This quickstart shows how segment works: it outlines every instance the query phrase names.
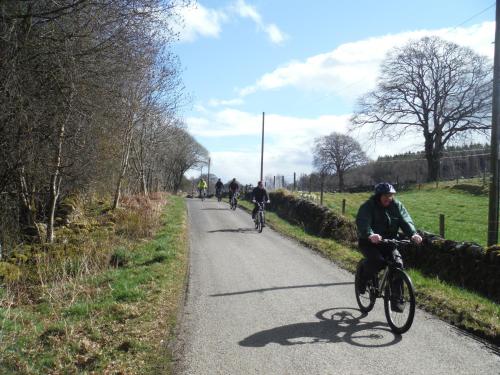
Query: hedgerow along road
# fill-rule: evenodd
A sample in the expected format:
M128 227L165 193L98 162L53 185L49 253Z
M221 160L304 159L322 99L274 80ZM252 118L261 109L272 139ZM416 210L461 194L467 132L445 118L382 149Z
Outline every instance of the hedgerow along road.
M261 234L255 230L250 215L242 210L232 211L225 201L187 199L190 239L190 269L186 301L180 330L176 372L184 374L468 374L500 374L500 357L496 348L488 346L424 312L417 310L414 322L409 332L399 336L392 333L385 318L381 302L366 317L359 312L354 293L354 275L342 269L323 257L267 228Z

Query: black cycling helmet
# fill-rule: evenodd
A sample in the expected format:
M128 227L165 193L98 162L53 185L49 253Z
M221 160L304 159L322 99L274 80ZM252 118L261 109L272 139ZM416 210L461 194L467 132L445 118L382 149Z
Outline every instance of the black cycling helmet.
M389 183L385 182L384 182L377 184L375 187L375 195L390 194L394 194L397 192L396 191L393 186Z

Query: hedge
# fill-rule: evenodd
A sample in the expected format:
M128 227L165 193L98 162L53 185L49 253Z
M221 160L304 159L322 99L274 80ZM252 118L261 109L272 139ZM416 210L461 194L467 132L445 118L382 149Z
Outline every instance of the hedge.
M478 244L466 242L456 242L443 239L433 234L422 232L424 240L421 246L410 245L402 247L400 251L407 267L416 268L428 275L437 277L441 280L478 292L500 304L500 246L495 246L485 249ZM303 227L306 232L325 238L330 238L349 245L355 248L357 241L356 226L353 221L326 208L281 191L269 193L271 202L267 209L274 212L282 218L292 223ZM247 193L246 199L251 198Z

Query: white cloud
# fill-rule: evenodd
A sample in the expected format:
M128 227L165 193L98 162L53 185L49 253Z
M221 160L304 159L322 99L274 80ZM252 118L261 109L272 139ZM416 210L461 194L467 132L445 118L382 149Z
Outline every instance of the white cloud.
M208 105L212 107L227 106L235 106L242 105L245 101L241 98L236 98L232 99L223 100L219 99L211 99L208 101Z
M285 33L280 30L275 24L270 24L264 28L269 37L272 42L276 44L282 44L288 37Z
M261 131L262 115L247 112L235 109L225 109L214 113L209 116L199 117L188 117L186 120L190 131L193 135L203 137L221 137L238 136L259 135ZM339 116L321 116L313 119L307 118L302 118L272 114L268 114L265 118L265 123L266 135L278 137L285 141L291 138L295 140L314 137L320 135L328 134L333 131L338 131L343 132L347 131L349 115Z
M181 20L179 24L175 25L175 30L179 32L181 41L188 42L194 41L199 37L218 37L222 29L222 23L227 20L227 16L224 11L211 9L205 7L200 4L193 4L189 6L182 8L179 15Z
M264 31L268 36L271 42L277 44L281 44L289 37L274 24L266 24L261 15L254 6L248 4L243 0L238 0L222 9L213 9L205 7L198 2L183 8L179 12L179 22L174 25L174 30L179 32L181 42L191 42L200 37L205 37L218 38L221 32L223 24L236 17L251 19L257 26L258 30Z
M212 151L211 156L214 168L214 173L226 179L236 177L246 182L255 184L260 170L260 139L262 119L262 113L255 114L234 109L225 109L200 116L187 118L186 122L189 130L202 144L207 143L213 138L234 137L245 137L244 146L237 151ZM266 174L278 174L293 175L294 171L303 173L312 170L312 161L311 148L315 137L325 135L334 131L346 133L349 115L339 116L321 116L314 118L303 118L271 114L266 114L265 121L265 156L264 165Z
M448 40L471 48L482 55L493 58L494 22L485 22L466 28L461 28L413 31L387 35L340 45L332 51L310 57L302 61L292 61L259 78L256 83L240 90L239 95L244 96L263 90L274 90L286 87L295 87L303 90L324 92L334 94L352 99L374 87L379 70L379 65L391 48L403 45L411 39L417 39L429 35L436 35Z
M277 44L281 44L286 40L288 36L278 28L278 26L274 24L265 24L262 17L255 7L248 4L243 0L237 0L231 8L242 18L248 18L252 20L257 26L259 30L263 30L268 36L271 42Z

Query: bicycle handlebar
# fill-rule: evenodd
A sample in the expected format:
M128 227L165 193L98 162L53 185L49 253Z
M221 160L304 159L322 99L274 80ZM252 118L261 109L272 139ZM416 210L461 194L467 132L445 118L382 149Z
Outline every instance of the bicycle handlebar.
M380 243L398 245L407 245L412 243L412 241L408 240L387 239L386 239L382 239L380 242Z

